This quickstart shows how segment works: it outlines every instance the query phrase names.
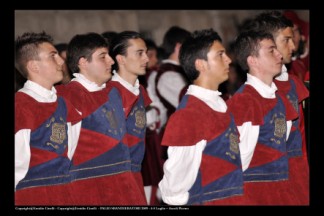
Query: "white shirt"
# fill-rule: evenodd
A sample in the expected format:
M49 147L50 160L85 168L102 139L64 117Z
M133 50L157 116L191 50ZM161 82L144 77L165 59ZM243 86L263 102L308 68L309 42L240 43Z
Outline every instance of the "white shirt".
M161 128L166 124L167 120L167 110L160 100L158 96L157 97L156 89L155 80L158 72L153 70L148 78L147 83L148 83L147 87L146 91L147 89L148 94L152 101L151 106L157 108L159 111L158 119L160 122L160 127L155 129L159 132L160 132Z
M157 84L157 88L159 92L164 98L166 100L176 108L179 104L179 96L181 91L186 85L186 81L184 77L178 72L170 71L166 71L161 75ZM179 65L180 64L175 61L171 60L163 60L162 63L169 63L177 65Z
M196 179L201 162L203 149L206 147L207 141L203 138L199 142L192 146L179 146L175 147L169 146L168 149L168 158L164 164L163 168L164 172L163 178L159 184L159 188L161 192L162 198L165 203L172 205L183 205L187 203L189 198L189 190L193 185ZM194 96L199 99L205 103L212 109L216 111L224 113L227 109L227 106L223 99L219 96L222 94L218 91L214 91L203 88L199 86L194 85L190 85L186 93L186 94Z
M240 145L239 145L241 157L242 166L242 170L244 171L248 168L253 156L254 151L256 146L259 134L259 129L260 129L259 125L252 125L251 121L243 123L241 126L237 126L240 133ZM272 98L276 98L276 94L277 88L274 82L273 81L270 87L264 83L259 79L256 77L249 74L247 74L247 81L244 83L253 86L256 90L262 97L271 99ZM287 121L287 130L286 139L288 139L291 127L291 121Z
M30 145L30 141L31 129L25 128L27 129L22 129L16 132L15 137L15 189L20 180L22 180L26 175L28 171L31 156ZM53 86L51 90L44 88L38 84L29 80L27 80L23 88L18 91L22 92L33 98L39 102L46 103L51 103L57 100L56 90ZM72 126L71 122L67 122L68 130L67 129L68 137L68 150L67 155L69 159L72 159L74 153L76 148L79 137L81 125L81 121Z

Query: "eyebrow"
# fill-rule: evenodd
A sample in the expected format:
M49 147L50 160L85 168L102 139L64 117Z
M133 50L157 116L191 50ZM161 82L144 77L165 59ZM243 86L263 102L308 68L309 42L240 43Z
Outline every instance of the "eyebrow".
M92 55L98 55L96 56L104 55L110 52L105 49L104 48L106 47L99 47L97 48L96 48Z
M225 51L225 49L220 49L222 50L218 50L217 53L224 53Z
M104 55L108 53L107 51L103 51L99 53L97 54L99 55Z
M147 51L147 48L146 51L144 50L146 49L139 49L134 52L145 52Z
M53 50L49 52L50 56L52 54L58 54L58 51L54 50Z
M278 47L276 45L272 45L266 48L270 50L271 49L276 49Z
M285 35L284 38L287 39L293 38L293 36L291 36Z

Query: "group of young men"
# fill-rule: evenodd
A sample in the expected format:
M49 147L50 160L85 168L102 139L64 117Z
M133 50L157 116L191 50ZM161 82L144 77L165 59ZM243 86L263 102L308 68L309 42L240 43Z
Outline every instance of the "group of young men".
M167 158L163 166L163 177L158 185L164 203L170 205L309 205L309 174L303 127L301 102L308 97L308 91L301 81L288 74L284 65L290 62L294 49L292 23L279 12L274 11L260 14L237 37L235 43L235 57L242 68L248 72L246 81L226 103L220 96L219 85L228 79L229 66L232 61L227 55L220 36L212 28L192 32L177 48L177 57L190 84L181 100L169 104L177 104L167 121L161 144L167 147ZM16 67L27 80L23 88L15 95L15 205L147 205L141 172L141 166L145 150L146 122L153 122L148 108L152 101L144 88L139 84L138 76L145 74L148 61L147 48L144 40L138 32L124 31L115 36L110 44L99 34L91 33L74 36L68 45L67 64L75 77L66 85L53 86L63 78L62 69L63 61L52 44L52 38L44 33L26 33L16 39ZM161 96L166 93L161 86L155 86Z

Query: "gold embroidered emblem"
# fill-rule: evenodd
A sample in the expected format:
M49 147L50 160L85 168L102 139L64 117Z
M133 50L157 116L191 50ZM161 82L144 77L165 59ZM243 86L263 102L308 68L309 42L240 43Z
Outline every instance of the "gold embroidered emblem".
M239 152L239 139L237 135L238 134L230 133L229 137L230 143L230 150L236 154L240 153Z
M50 127L53 122L55 122L55 117L52 117L49 123L46 124L46 127Z
M293 106L296 112L297 110L298 112L298 100L292 100L288 94L287 97L290 102Z
M104 116L108 121L111 128L112 129L108 129L108 132L111 133L115 134L116 136L118 133L118 128L117 130L118 125L116 117L114 114L115 113L115 109L114 109L111 111L107 111L107 109L106 108L102 108L102 112L104 113Z
M113 112L114 110L112 111L107 111L105 114L106 117L109 122L109 123L111 127L111 128L116 129L117 129L117 121L115 116Z
M226 134L224 135L227 137L228 137L230 144L230 151L232 152L227 151L225 154L229 156L230 158L234 160L235 158L236 160L236 156L234 155L239 153L239 139L235 129L234 129L232 133L232 128L229 128ZM234 152L235 154L232 154Z
M235 160L236 158L237 157L229 152L224 153L229 156L231 159Z
M52 135L50 136L50 140L56 143L61 144L62 144L65 139L66 139L66 135L65 124L59 123L53 123L52 126Z
M287 128L286 127L286 123L285 118L277 118L274 120L275 126L274 136L277 137L282 138L286 133Z
M57 145L53 145L52 143L48 142L45 144L48 146L52 146L53 148L58 149L60 147Z
M269 139L279 145L281 143L279 139L277 140L274 138Z
M139 109L135 111L135 126L142 129L145 127L146 121L145 110L143 109Z

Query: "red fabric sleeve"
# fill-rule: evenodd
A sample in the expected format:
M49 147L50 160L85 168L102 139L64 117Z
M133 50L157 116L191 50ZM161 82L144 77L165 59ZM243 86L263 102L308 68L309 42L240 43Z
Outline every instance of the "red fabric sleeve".
M23 129L29 129L33 130L35 129L47 119L49 118L56 109L58 104L57 105L57 101L52 103L40 103L36 101L36 100L24 93L18 92L15 95L15 133L20 130Z
M234 96L226 101L228 108L231 113L233 113L236 124L239 126L246 122L252 122L252 125L262 125L263 123L263 119L264 115L263 114L262 103L257 100L253 95L246 93L242 92L244 93L238 93L234 94Z
M298 101L299 103L309 97L309 92L307 88L304 84L299 78L294 75L289 75L289 78L293 80L296 86L296 89L298 97Z
M67 101L71 102L76 109L81 112L82 112L82 118L86 117L93 112L101 105L106 102L108 98L106 89L101 90L103 91L90 92L86 89L79 83L74 81L73 81L63 87L60 86L57 90L58 95L63 96L63 98L68 99L65 101Z
M307 69L304 63L301 59L297 59L295 60L290 63L290 68L288 72L289 74L293 74L298 79L302 81L303 80L304 80L306 72L307 72Z
M201 125L204 125L203 119L198 117L195 113L184 109L185 110L180 110L171 115L170 119L169 119L163 136L162 143L163 146L192 146L203 139L206 129Z
M141 85L140 86L140 91L143 95L145 108L146 107L148 107L152 102L152 101L149 96L145 88Z
M58 84L60 85L56 85L54 86L57 92L57 95L62 95L63 92L66 91L66 85L62 84Z
M82 115L78 113L76 109L69 100L65 99L63 100L65 101L67 108L67 122L71 122L72 124L73 125L81 121L82 119Z
M210 107L200 100L193 96L189 96L184 108L180 109L173 113L167 123L162 142L162 145L167 146L190 146L195 145L203 139L209 141L217 137L225 131L228 127L231 121L230 116L228 112L222 113L212 110Z

